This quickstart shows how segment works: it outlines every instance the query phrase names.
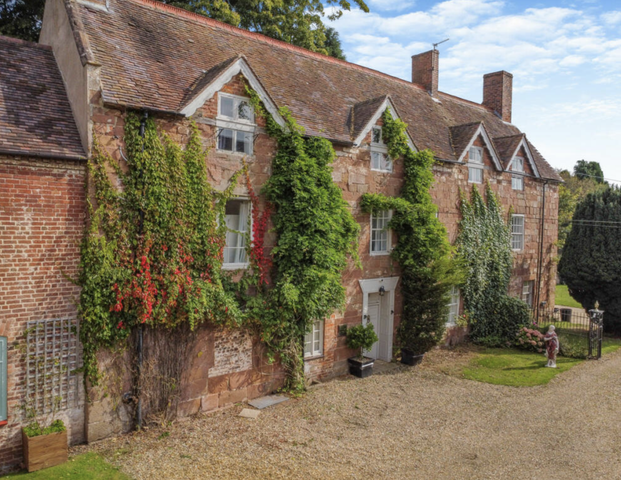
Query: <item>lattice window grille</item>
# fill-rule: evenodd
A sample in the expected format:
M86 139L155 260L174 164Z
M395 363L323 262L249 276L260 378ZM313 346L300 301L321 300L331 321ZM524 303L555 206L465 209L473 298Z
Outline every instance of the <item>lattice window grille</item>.
M78 405L79 380L76 371L80 365L78 334L79 325L77 319L55 319L49 320L31 321L27 323L26 345L27 363L26 386L30 407L35 409L38 414L47 414L55 410L62 410L74 407Z

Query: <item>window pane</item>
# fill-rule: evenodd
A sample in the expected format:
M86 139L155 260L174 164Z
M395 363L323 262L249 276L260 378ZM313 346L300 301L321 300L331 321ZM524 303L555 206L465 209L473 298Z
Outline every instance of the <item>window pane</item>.
M513 176L512 179L512 189L517 190L523 190L524 179L520 176Z
M377 127L374 127L372 131L372 143L379 144L383 143L382 142L381 135L381 128Z
M231 264L246 263L246 233L248 229L248 224L249 202L242 200L229 200L225 207L225 216L226 226L228 230L226 234L226 242L224 250L224 264Z
M234 104L235 102L233 98L228 97L224 96L220 96L220 112L221 116L225 116L230 118L234 118Z
M515 171L520 172L524 172L524 159L521 157L515 157L514 161L513 159L512 170Z
M392 172L392 162L391 160L387 155L383 155L383 160L382 164L381 169L390 172Z
M483 170L482 168L474 167L469 167L469 182L474 183L482 183L483 181Z
M380 252L388 252L388 233L387 226L390 219L390 212L384 211L373 215L371 215L371 252L375 253Z
M248 132L236 131L236 147L235 151L237 152L249 154L251 153L251 149L253 134Z
M253 114L252 109L248 102L242 100L239 102L238 111L238 119L248 121L252 121L253 119Z
M378 152L372 152L372 164L371 168L376 170L380 170L381 168L383 154Z
M220 150L233 151L233 131L229 129L221 129L218 138L218 149Z
M482 151L480 148L476 147L472 147L469 151L469 162L478 163L482 163Z

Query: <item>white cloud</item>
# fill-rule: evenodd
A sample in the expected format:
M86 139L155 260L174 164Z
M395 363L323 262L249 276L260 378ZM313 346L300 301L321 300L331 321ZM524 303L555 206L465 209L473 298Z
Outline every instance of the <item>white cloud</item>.
M620 23L621 23L621 11L613 11L611 12L607 12L601 15L602 20L608 25L616 25Z

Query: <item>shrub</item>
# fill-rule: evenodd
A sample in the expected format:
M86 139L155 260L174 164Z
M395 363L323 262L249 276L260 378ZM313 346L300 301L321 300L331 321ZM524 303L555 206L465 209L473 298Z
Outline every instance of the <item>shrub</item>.
M24 431L26 435L30 438L43 435L48 435L48 434L64 432L66 428L62 420L58 419L53 421L50 425L46 427L42 427L37 420L32 421L28 426L24 427Z
M359 350L359 356L363 356L363 352L371 349L374 344L379 340L374 330L373 324L369 323L365 326L361 325L357 325L348 329L346 338L348 347L355 350Z
M515 345L519 348L539 353L543 353L545 348L544 335L543 333L536 329L531 329L527 327L524 327L518 332L516 340Z

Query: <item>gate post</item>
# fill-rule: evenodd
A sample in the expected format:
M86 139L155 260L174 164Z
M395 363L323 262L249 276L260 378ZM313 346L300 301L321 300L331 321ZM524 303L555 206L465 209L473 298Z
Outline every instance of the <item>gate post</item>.
M589 310L590 318L588 356L589 359L600 359L602 354L603 326L603 316L604 312L598 309L598 304L596 301L595 309Z

